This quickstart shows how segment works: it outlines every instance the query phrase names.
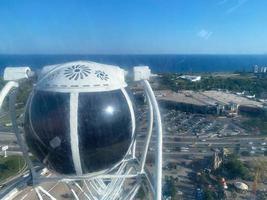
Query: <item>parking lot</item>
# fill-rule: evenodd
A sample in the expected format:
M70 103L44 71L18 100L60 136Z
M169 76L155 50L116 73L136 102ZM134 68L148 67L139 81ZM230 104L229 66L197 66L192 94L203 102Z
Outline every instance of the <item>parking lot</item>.
M163 156L164 164L163 168L165 177L173 176L177 181L177 189L180 195L180 199L187 199L192 198L192 193L196 188L195 184L190 178L191 174L195 172L194 168L192 168L192 163L197 160L203 160L207 157L212 156L217 149L224 149L230 153L234 153L239 154L242 160L249 160L256 157L262 157L266 154L267 144L266 138L254 132L252 133L247 131L242 125L243 117L239 116L230 118L212 115L193 114L183 112L176 110L161 110L164 128L163 145ZM146 135L147 110L143 109L140 119L141 128L137 130L138 136L137 150L141 151L144 145L143 144L144 138ZM152 156L155 150L155 133L150 144L149 152Z

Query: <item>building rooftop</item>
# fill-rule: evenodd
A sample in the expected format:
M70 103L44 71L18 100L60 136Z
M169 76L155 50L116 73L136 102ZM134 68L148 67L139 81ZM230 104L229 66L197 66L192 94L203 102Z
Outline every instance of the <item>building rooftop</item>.
M214 90L200 92L196 92L191 90L182 90L178 92L174 92L169 90L159 90L161 91L156 91L156 95L159 100L166 100L184 103L206 106L215 106L219 104L221 105L225 105L234 104L248 106L254 107L263 108L263 103L252 99L249 99L245 97L239 96L233 93L226 92Z

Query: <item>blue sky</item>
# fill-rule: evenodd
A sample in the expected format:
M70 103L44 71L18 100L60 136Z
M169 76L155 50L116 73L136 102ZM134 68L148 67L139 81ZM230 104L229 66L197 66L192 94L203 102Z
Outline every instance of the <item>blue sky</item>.
M0 54L117 54L193 54L263 54L267 54L267 0L261 0L93 0L47 0L43 1L29 0L0 0Z

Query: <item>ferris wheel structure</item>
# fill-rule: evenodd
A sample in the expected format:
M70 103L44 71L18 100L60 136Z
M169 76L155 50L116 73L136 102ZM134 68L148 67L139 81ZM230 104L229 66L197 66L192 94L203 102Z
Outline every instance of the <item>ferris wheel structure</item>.
M127 72L119 67L87 61L78 61L43 67L41 71L35 72L28 67L6 67L4 73L4 80L8 81L0 93L0 109L5 99L9 100L9 111L12 123L12 127L29 170L34 190L38 199L57 199L49 192L40 185L45 182L57 182L66 184L75 199L102 200L128 200L135 199L140 189L144 191L148 199L159 200L163 199L162 194L162 125L159 107L153 91L148 80L152 75L148 66L133 67L132 73ZM126 75L143 86L145 98L148 105L148 112L147 133L142 145L142 149L136 153L137 144L135 114L133 103L129 93L125 79ZM33 90L29 98L24 115L24 132L19 127L17 121L16 110L17 94L22 84L30 79L34 83ZM37 171L30 157L30 153L36 156L47 168L53 172L53 176L47 177ZM153 133L155 136L155 162L152 170L146 167L149 148ZM65 136L58 135L58 130L63 130ZM58 125L51 125L51 118L53 123ZM120 121L123 125L118 125Z

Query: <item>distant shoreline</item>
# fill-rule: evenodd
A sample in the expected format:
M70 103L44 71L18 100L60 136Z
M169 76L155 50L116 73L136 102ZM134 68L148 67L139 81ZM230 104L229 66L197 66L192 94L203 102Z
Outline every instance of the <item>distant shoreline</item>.
M230 54L226 55L220 54L152 54L141 54L101 55L92 55L78 54L74 55L66 54L49 54L51 55L40 54L30 55L0 54L0 71L1 73L6 66L29 66L36 69L40 68L46 65L56 64L73 61L82 60L88 60L106 64L117 65L123 68L128 69L132 68L133 66L146 65L150 67L154 73L172 72L181 73L215 72L251 72L254 65L267 66L267 54L242 54L238 55Z

